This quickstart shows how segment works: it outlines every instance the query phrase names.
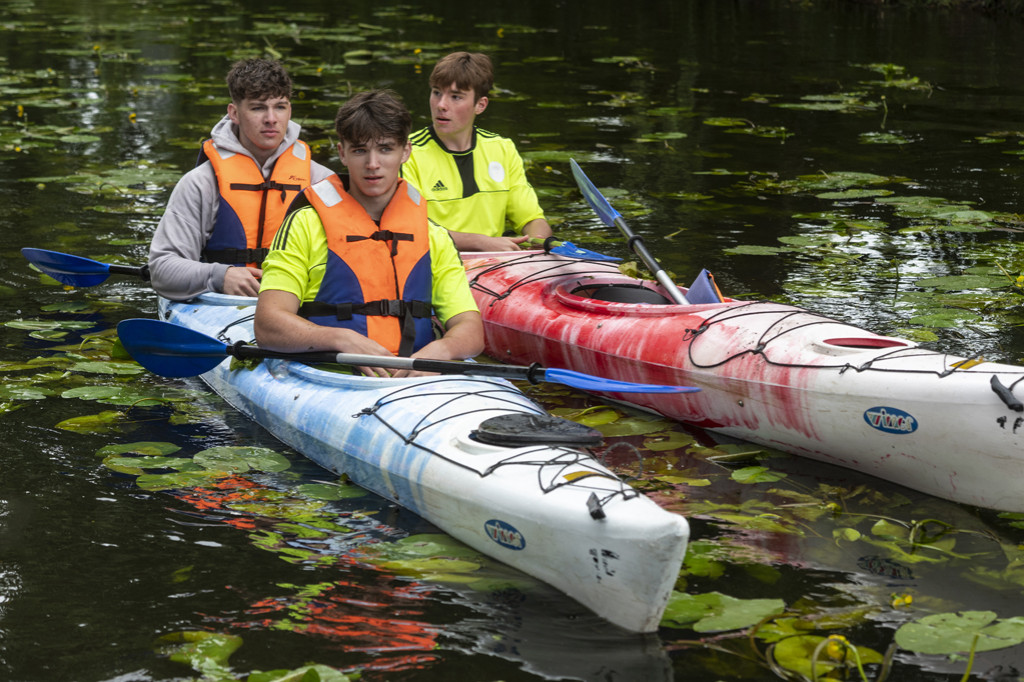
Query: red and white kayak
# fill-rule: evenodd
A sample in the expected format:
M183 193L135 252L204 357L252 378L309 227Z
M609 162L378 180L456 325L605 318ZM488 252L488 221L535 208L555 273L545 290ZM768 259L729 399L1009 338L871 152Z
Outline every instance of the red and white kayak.
M1024 383L1024 367L974 361L924 349L908 340L878 334L783 303L729 300L704 304L671 304L660 285L621 276L615 264L533 252L463 254L463 258L485 325L487 354L500 361L519 364L534 362L621 380L697 386L701 392L669 395L606 393L609 397L723 434L863 472L948 500L999 510L1024 512ZM664 301L633 303L606 299L638 298Z

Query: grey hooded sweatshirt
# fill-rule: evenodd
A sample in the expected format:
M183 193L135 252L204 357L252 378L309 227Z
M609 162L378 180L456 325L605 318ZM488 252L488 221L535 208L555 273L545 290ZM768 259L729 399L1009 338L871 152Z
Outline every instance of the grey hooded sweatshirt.
M201 262L201 253L212 233L219 204L219 194L216 176L210 163L204 163L185 174L175 186L150 245L149 263L152 287L160 295L173 300L185 300L207 291L222 292L225 273L230 266L226 264ZM226 116L213 127L211 135L218 148L252 157L239 140L230 118ZM284 140L262 167L263 177L269 178L278 157L298 139L301 127L293 121L289 121ZM312 160L311 165L311 184L335 174L328 168Z

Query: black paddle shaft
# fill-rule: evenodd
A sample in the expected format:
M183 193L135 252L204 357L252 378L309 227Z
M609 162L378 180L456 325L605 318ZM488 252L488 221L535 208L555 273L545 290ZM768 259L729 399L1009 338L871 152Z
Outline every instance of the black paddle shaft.
M501 365L486 363L475 367L473 363L438 360L423 358L409 358L347 353L338 353L327 351L296 353L278 352L255 346L240 341L225 348L228 354L240 359L267 358L281 359L311 363L326 363L408 370L446 374L455 374L497 377L526 380L534 384L544 381L545 369L537 363L526 366Z

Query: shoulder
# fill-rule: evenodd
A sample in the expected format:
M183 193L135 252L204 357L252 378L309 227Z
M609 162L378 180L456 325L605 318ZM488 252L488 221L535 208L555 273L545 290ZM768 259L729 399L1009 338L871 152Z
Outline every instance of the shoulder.
M326 166L315 161L311 161L311 184L324 180L336 174L335 172Z
M515 143L509 138L494 132L477 128L477 148L485 150L490 154L502 154L508 156L518 156L518 152Z
M431 132L429 127L426 127L411 134L409 140L414 149L425 147L431 142L432 138Z
M510 146L514 148L515 145L511 139L495 132L480 128L476 128L478 143L493 145Z
M175 185L172 195L191 197L198 195L217 194L217 179L212 164L204 163L191 169L182 176Z

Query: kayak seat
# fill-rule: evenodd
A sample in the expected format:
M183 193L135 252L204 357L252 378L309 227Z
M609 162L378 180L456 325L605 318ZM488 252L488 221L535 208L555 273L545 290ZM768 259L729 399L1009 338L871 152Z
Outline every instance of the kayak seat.
M604 284L592 284L576 288L570 293L597 300L611 302L640 304L656 304L660 305L673 304L671 300L658 292L639 284L619 283L608 283Z
M712 274L703 268L687 291L686 296L689 303L697 305L702 304L722 303L724 298L719 290Z

